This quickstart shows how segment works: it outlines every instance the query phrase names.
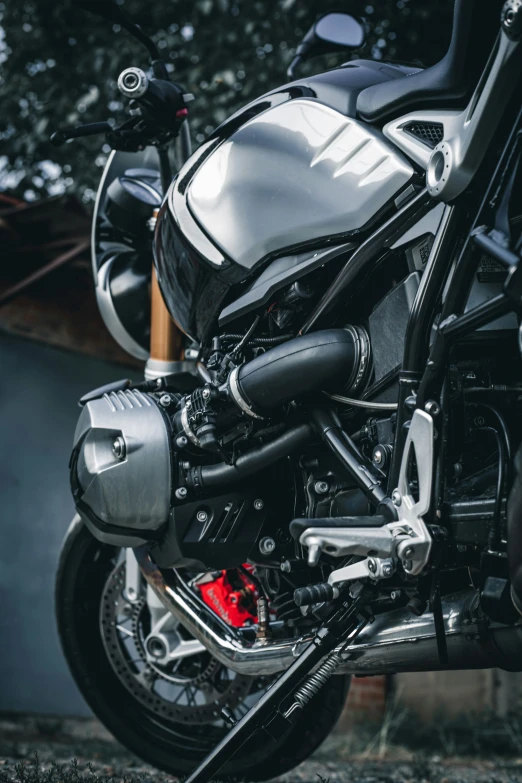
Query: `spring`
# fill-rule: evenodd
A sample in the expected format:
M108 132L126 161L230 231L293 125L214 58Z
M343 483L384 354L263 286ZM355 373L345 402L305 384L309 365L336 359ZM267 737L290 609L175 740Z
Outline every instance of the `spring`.
M295 701L302 707L306 706L325 684L343 662L342 656L337 652L333 652L315 672L299 687L294 696Z

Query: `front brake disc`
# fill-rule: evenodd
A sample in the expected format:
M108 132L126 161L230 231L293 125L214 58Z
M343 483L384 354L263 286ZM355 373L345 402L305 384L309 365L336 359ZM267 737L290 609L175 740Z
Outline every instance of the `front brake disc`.
M100 624L103 642L108 659L121 682L132 695L145 707L161 717L189 724L222 723L221 710L225 707L232 710L244 702L252 688L254 678L232 672L206 652L191 655L165 667L150 663L147 659L144 647L144 641L148 633L149 611L144 598L131 605L124 597L125 577L125 561L121 561L111 573L105 585L100 606Z

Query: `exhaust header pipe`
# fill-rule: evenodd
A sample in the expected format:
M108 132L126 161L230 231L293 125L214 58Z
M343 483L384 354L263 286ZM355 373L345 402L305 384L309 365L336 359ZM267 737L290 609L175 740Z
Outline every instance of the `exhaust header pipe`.
M400 608L380 615L360 633L354 644L344 649L342 654L345 662L338 672L365 675L445 669L473 669L497 667L519 672L522 667L522 626L506 626L475 621L478 607L478 592L470 590L443 597L442 604L449 663L442 667L439 660L433 613L427 613L417 618L406 608ZM144 549L134 551L144 577L163 604L190 633L204 645L211 655L233 671L247 675L271 675L286 670L311 642L312 636L263 643L258 641L250 643L234 628L230 627L207 606L185 583L176 571L169 572L172 576L168 583Z

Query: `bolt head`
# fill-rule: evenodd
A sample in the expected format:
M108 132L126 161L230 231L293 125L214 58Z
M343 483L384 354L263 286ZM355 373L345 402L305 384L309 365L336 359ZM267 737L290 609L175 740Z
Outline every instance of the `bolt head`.
M413 547L409 546L404 551L404 556L408 558L412 556L414 554L414 550Z
M398 507L401 505L402 501L402 497L398 489L397 489L392 492L392 501L394 505Z
M399 590L392 590L390 594L390 597L392 601L396 601L400 599L401 595L401 591Z
M179 499L183 499L187 497L188 491L186 487L179 487L175 492L175 496Z
M163 657L166 653L165 645L162 641L153 637L147 643L147 649L150 655L155 658L159 658Z
M126 74L123 78L123 83L126 88L131 89L135 88L139 83L139 79L137 73L131 72Z
M382 569L383 575L387 577L392 575L393 571L392 566L389 564L385 564Z
M188 441L186 437L182 435L180 435L176 440L176 445L181 449L185 448L188 444Z
M264 501L261 499L259 498L255 500L253 505L254 505L255 510L259 511L263 509L264 507Z
M114 455L117 459L121 460L125 459L126 453L126 444L124 439L122 436L118 436L115 440L113 444L112 450Z
M197 520L202 523L207 521L208 517L207 511L201 510L197 512Z
M209 398L211 394L210 389L206 388L205 388L202 393L203 398L207 399Z
M437 402L433 400L428 400L425 405L425 410L430 416L434 417L438 416L440 412L440 407Z
M384 457L382 450L378 448L376 448L373 453L373 457L372 457L374 464L378 465L382 464Z
M415 410L416 404L416 394L415 396L414 394L407 397L404 402L404 406L407 410L411 411Z
M368 561L368 569L371 573L375 573L376 571L376 564L374 560L370 558Z
M163 407L167 407L169 406L171 402L171 398L169 394L165 394L161 396L159 401L161 406Z
M269 555L275 550L276 546L276 542L270 537L263 537L259 543L259 551L264 555Z
M326 494L329 490L329 486L327 482L325 481L317 481L314 485L314 489L317 494Z

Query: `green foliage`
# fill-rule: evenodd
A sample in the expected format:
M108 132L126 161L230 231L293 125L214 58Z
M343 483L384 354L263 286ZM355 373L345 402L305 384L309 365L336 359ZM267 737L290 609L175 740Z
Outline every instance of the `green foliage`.
M115 86L119 72L130 65L147 66L147 52L124 31L75 7L71 0L8 0L0 5L0 24L6 33L3 41L0 33L0 187L30 198L71 190L78 191L86 202L92 200L108 150L99 137L72 142L59 150L47 141L54 130L64 125L108 119L124 119L125 107ZM451 0L374 0L375 6L363 0L325 6L324 0L160 0L154 3L142 0L124 0L124 7L154 38L172 71L173 77L198 97L191 107L192 136L197 142L235 110L253 98L286 81L285 72L298 41L320 13L333 6L366 17L371 29L367 47L355 56L400 60L428 65L440 58L448 44ZM350 58L343 55L311 61L302 72L315 72Z

